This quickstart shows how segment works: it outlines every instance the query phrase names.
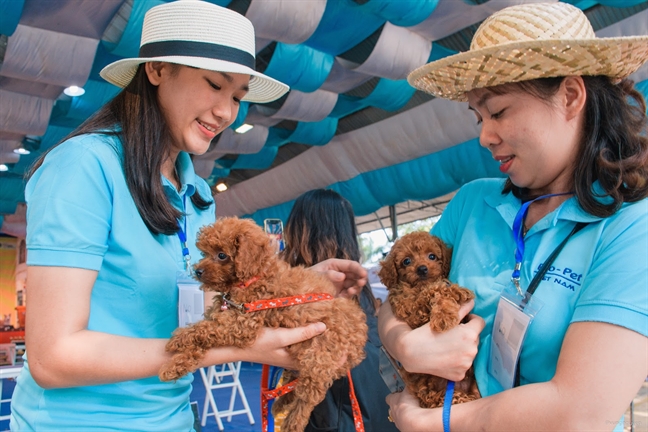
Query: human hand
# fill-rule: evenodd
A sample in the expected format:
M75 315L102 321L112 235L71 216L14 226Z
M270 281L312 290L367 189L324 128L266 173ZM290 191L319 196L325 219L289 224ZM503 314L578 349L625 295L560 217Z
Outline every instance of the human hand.
M230 355L234 361L241 360L264 364L267 364L293 370L297 369L297 364L294 359L290 356L285 348L289 346L312 338L322 333L326 330L326 325L321 322L309 324L305 326L293 328L270 328L266 327L262 328L254 344L246 348L228 348L232 351ZM221 361L217 361L211 364L223 363Z
M390 408L388 413L389 417L395 424L398 429L402 431L415 432L429 432L435 430L442 430L442 425L439 421L441 416L438 409L429 409L421 408L419 402L408 390L390 394L386 397L386 401ZM436 427L437 424L441 427Z
M409 326L395 317L388 302L381 307L379 313L379 327L381 339L388 350L403 366L408 372L430 374L454 381L461 381L472 364L477 352L479 341L479 335L485 325L484 319L469 313L475 305L473 300L461 306L458 314L461 321L467 316L469 320L443 333L433 332L427 323L416 329L410 329Z
M358 294L367 282L367 271L357 262L349 260L331 258L321 262L310 267L310 269L323 274L336 286L337 292L339 297L344 297L349 298Z

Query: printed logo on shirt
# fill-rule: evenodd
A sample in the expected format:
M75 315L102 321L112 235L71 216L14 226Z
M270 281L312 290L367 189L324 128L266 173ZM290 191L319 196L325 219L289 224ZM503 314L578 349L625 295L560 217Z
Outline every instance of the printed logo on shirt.
M566 289L573 291L580 287L582 283L583 273L580 273L568 266L557 266L552 265L544 276L542 281L556 284ZM537 273L542 266L541 262L535 272Z

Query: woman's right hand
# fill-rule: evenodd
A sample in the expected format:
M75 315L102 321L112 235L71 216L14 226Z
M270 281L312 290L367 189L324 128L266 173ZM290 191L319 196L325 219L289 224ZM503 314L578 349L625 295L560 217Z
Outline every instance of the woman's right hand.
M227 357L232 359L228 361L246 361L263 364L267 364L293 370L297 369L298 366L295 361L288 353L285 348L289 346L312 338L322 333L326 330L326 324L319 322L305 326L293 328L270 328L266 327L262 328L254 344L246 348L233 348L235 347L213 349L209 351L202 362L208 365L223 363L223 354L222 349L228 351Z
M442 333L433 332L427 323L416 329L412 329L405 323L394 316L388 301L381 306L379 313L379 330L381 339L386 348L403 366L408 372L430 374L458 382L464 378L466 372L471 366L476 355L479 342L479 335L485 325L484 319L469 313L474 306L474 300L462 305L459 311L459 317L461 321L467 316L468 320L454 328Z

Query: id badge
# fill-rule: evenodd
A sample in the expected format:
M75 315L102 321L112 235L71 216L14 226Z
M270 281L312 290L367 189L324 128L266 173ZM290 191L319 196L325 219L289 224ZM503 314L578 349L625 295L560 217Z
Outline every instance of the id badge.
M204 294L200 289L201 284L197 281L187 276L186 272L177 272L178 300L178 319L179 327L186 327L203 319L204 315Z
M500 384L505 390L513 387L515 381L516 367L519 360L521 349L529 326L534 316L542 306L539 301L534 301L528 304L522 302L522 298L515 292L514 288L510 287L501 294L493 327L491 342L488 371Z

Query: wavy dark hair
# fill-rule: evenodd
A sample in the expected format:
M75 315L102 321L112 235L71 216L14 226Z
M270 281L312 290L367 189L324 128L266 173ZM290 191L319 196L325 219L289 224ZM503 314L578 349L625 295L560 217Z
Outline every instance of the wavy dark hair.
M305 193L296 199L287 221L284 234L285 248L281 257L292 266L303 265L308 267L330 258L346 259L360 262L361 254L358 242L358 236L353 209L349 201L333 190L317 189ZM375 298L369 285L363 287L362 292L369 300L371 314L375 312Z
M142 63L130 84L116 96L57 145L73 137L85 134L96 133L118 137L123 147L122 165L127 184L139 213L151 233L168 235L175 234L179 229L177 221L183 214L171 205L167 198L160 180L162 164L169 154L171 144L168 127L157 100L157 87L150 83ZM214 201L204 199L197 191L190 197L193 204L201 210L207 209ZM29 178L41 165L50 149L38 158L28 173ZM177 74L181 66L172 64L172 74ZM117 125L122 130L114 130Z
M624 202L635 202L648 197L648 125L646 114L646 104L642 95L634 87L634 83L627 78L616 84L607 76L583 76L586 92L586 101L583 126L578 158L574 163L573 181L575 194L581 207L590 214L600 217L607 217L617 212ZM557 92L564 77L538 79L502 85L489 89L497 94L520 90L548 102ZM508 178L502 193L512 192L516 196L524 200L530 198L526 189L517 187ZM598 195L592 186L598 181L603 193Z

